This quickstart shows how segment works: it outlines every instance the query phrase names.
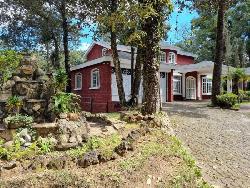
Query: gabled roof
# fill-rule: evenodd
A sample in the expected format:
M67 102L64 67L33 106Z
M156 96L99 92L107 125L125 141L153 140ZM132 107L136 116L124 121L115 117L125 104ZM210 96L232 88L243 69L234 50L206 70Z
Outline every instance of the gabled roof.
M177 54L191 57L197 58L198 56L192 53L184 51L184 50L179 47L172 45L168 44L165 42L161 42L160 45L161 49L167 49L172 50L177 52Z
M111 43L102 41L96 41L92 42L92 43L88 49L85 54L85 56L90 52L95 45L98 45L108 49L111 49ZM129 52L130 54L131 50L131 47L129 46L121 45L117 45L117 46L118 51Z
M172 50L177 52L177 54L187 56L196 58L197 56L197 55L187 52L183 51L181 48L176 46L170 45L164 42L161 42L160 45L161 49L167 49ZM92 43L85 54L86 57L87 55L92 49L96 44L100 46L104 47L108 49L111 49L111 45L110 42L96 41ZM121 45L117 45L118 52L119 51L121 51L131 53L131 46Z

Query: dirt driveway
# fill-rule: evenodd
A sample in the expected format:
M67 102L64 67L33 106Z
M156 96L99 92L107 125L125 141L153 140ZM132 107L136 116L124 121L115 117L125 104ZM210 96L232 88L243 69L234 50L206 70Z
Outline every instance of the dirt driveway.
M205 180L217 187L221 187L250 188L250 111L244 110L236 112L236 111L216 109L207 107L208 103L202 102L176 102L172 103L164 104L164 110L167 111L174 125L177 136L179 137L190 150L193 155L197 160L199 165L202 169Z

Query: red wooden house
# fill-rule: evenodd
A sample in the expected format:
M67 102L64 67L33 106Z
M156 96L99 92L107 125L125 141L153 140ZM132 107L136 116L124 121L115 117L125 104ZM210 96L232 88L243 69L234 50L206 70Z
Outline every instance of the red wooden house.
M196 100L209 99L211 95L213 62L202 62L195 65L195 55L184 51L178 47L162 43L161 45L160 66L160 77L161 99L162 103L171 102L175 100ZM72 87L75 93L80 95L82 98L82 106L83 110L94 112L110 112L119 110L119 100L114 71L111 54L111 48L109 43L103 42L94 42L89 48L86 53L87 61L84 63L71 68ZM131 60L131 46L118 45L119 57L120 59L124 83L124 87L127 100L130 98L131 82ZM138 97L141 103L143 94L142 87L141 87L139 96ZM230 90L231 85L229 81L228 90ZM227 69L224 66L224 71Z

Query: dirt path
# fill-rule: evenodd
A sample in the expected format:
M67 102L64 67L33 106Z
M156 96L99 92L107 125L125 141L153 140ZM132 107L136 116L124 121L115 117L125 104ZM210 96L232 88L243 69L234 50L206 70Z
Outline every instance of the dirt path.
M207 103L201 102L174 102L176 103L166 104L164 108L169 114L172 122L176 125L175 130L177 135L191 151L197 160L199 166L201 166L205 180L217 187L221 187L250 188L250 111L240 111L238 112L234 111L208 108Z

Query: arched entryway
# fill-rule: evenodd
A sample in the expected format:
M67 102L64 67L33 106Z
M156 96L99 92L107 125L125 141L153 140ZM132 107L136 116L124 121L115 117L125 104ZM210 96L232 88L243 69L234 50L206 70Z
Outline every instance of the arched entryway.
M186 99L195 100L196 98L196 78L192 77L194 76L190 76L186 78Z

